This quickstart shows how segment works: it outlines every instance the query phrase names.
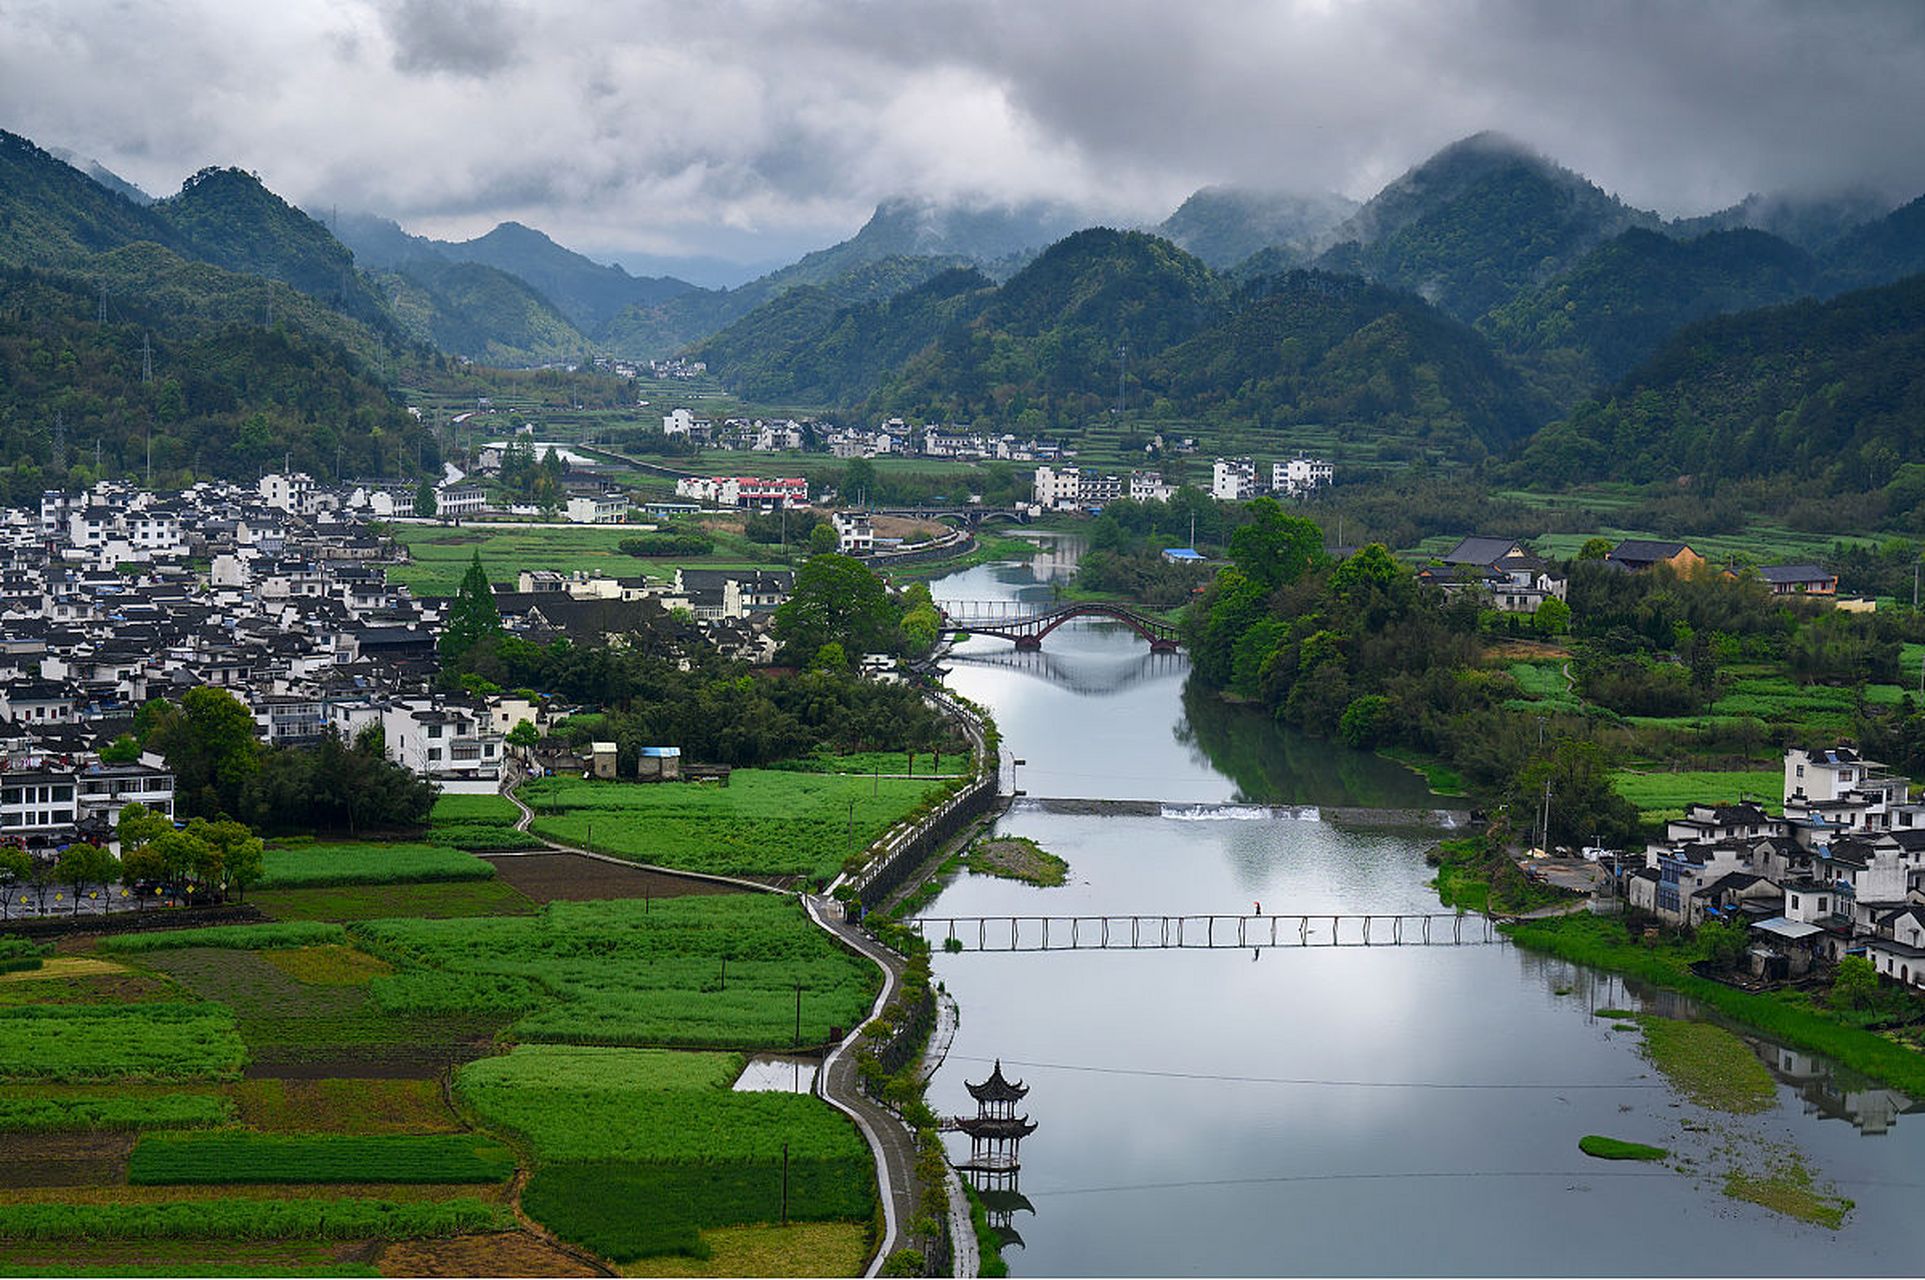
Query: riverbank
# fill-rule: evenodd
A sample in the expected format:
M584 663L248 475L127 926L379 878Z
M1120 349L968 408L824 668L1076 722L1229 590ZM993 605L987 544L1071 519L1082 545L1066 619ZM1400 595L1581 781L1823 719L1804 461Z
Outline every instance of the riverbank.
M1916 1097L1925 1097L1925 1054L1876 1032L1849 1025L1801 992L1748 993L1699 976L1689 966L1704 958L1700 943L1671 941L1649 944L1631 937L1622 919L1580 915L1516 923L1504 929L1517 946L1631 978L1688 996L1720 1016L1798 1049L1823 1055L1878 1082Z

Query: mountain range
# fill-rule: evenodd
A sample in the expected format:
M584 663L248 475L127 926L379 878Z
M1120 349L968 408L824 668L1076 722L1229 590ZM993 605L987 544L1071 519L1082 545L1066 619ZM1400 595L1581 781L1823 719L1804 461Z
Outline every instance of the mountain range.
M1883 287L1925 270L1925 198L1889 211L1867 197L1753 197L1715 215L1667 222L1508 138L1482 133L1439 151L1361 205L1327 194L1206 187L1150 231L1078 227L1074 211L1054 205L948 205L921 199L886 200L853 237L734 289L706 289L593 261L516 222L463 242L428 239L368 214L318 219L293 208L246 172L211 167L157 201L91 161L64 161L15 135L0 133L0 263L25 268L50 297L134 292L197 340L236 326L297 327L310 343L340 350L347 377L437 352L507 365L693 351L736 393L758 403L989 421L1067 432L1121 404L1155 418L1231 422L1262 428L1307 424L1407 438L1467 460L1510 451L1540 426L1554 428L1526 457L1558 460L1558 474L1581 473L1579 440L1614 436L1600 415L1633 387L1664 385L1678 342L1758 342L1754 331L1716 319L1769 314L1772 336L1821 319L1852 290ZM1659 469L1678 460L1660 448L1638 454Z

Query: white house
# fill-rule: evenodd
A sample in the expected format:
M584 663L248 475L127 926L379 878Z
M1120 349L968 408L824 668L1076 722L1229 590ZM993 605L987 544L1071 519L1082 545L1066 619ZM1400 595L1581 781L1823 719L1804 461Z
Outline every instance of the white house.
M601 524L620 523L625 519L628 511L628 499L621 493L610 494L576 495L569 498L565 507L566 518L572 523Z
M836 511L831 518L838 539L838 551L846 555L868 555L874 551L875 537L872 518L865 513Z
M1219 459L1214 461L1212 477L1212 497L1220 501L1242 502L1254 498L1256 491L1256 472L1254 463L1249 459Z
M1334 473L1332 464L1325 460L1311 458L1300 452L1295 458L1273 464L1271 490L1293 497L1304 496L1318 488L1331 485Z

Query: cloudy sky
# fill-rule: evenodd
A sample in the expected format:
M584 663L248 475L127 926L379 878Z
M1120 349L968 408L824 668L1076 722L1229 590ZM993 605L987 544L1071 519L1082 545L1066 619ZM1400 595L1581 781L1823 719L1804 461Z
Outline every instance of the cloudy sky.
M882 196L909 192L975 202L1049 198L1113 221L1157 221L1195 187L1213 182L1341 192L1360 198L1453 138L1492 127L1531 143L1634 203L1673 214L1709 211L1751 192L1868 186L1895 198L1925 191L1925 3L1840 0L1542 0L675 0L0 0L0 126L93 157L157 194L205 163L239 164L297 203L381 212L422 233L461 238L513 217L602 256L699 255L767 264L847 236Z

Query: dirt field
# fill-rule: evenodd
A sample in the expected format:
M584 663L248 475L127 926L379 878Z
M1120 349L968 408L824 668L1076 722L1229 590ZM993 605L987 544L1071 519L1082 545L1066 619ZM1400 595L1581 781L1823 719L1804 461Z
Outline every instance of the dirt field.
M583 1277L604 1274L531 1234L519 1231L436 1240L410 1240L390 1244L380 1253L377 1264L383 1275L436 1277L535 1276Z
M136 1135L117 1132L79 1133L12 1134L0 1135L0 1187L68 1187L118 1183L125 1180L127 1158Z
M538 902L641 898L665 898L701 894L747 892L734 886L625 866L575 854L552 853L492 857L499 879Z

